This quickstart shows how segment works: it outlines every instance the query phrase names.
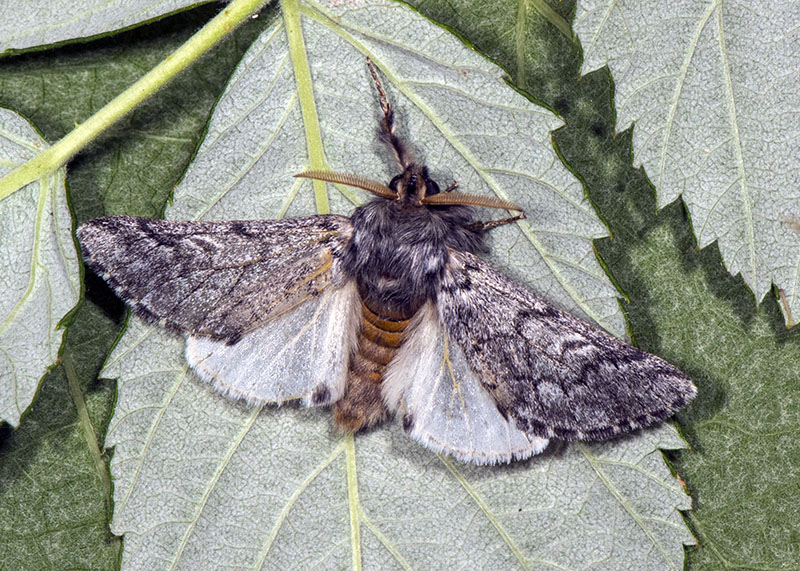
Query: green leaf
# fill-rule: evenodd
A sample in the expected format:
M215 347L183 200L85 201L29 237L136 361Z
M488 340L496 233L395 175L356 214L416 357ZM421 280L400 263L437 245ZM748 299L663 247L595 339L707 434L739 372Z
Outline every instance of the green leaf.
M98 372L120 330L122 306L100 279L87 274L87 299L71 319L61 354L72 359L74 374L69 382L63 363L45 378L36 400L16 431L0 426L0 562L9 569L118 569L121 542L109 532L111 493L96 462L106 457L97 455L115 402L115 385L96 381ZM113 212L159 217L165 201L193 155L215 101L242 52L269 19L268 12L242 26L203 59L203 64L185 72L69 164L70 200L79 221ZM136 77L159 63L209 20L220 6L212 6L179 15L142 28L99 41L5 59L0 62L0 105L12 107L31 119L50 141L57 140L122 90ZM82 399L90 419L88 423L76 413ZM97 438L92 444L86 436L92 431ZM191 105L187 104L186 93L192 93ZM105 480L111 480L105 465Z
M150 20L161 18L168 14L199 4L190 0L157 1L118 1L96 0L76 3L68 0L57 2L46 0L29 0L22 2L9 2L4 5L3 16L0 20L0 54L10 50L20 50L100 35L115 31Z
M106 464L100 449L106 424L112 410L114 388L112 383L99 383L93 380L116 331L91 304L83 304L75 319L86 325L83 329L72 327L68 331L62 353L63 364L46 376L37 399L18 430L0 429L0 453L0 560L6 569L112 569L119 557L120 542L109 534L107 523L110 512L111 483Z
M199 58L262 7L266 0L233 0L227 8L223 10L174 52L134 82L82 123L76 125L69 133L46 150L36 155L0 179L0 196L4 196L39 178L49 175L72 158L95 139L132 111L138 105L153 95L188 66Z
M800 355L797 329L785 334L777 305L771 295L755 310L748 287L725 273L719 253L713 246L698 252L680 202L658 212L649 182L631 166L629 133L614 136L613 89L606 72L594 72L578 80L579 50L524 2L498 1L488 10L484 1L452 0L418 4L425 13L456 28L475 48L500 62L518 85L560 112L568 125L555 135L560 150L587 186L587 191L613 232L614 239L595 244L630 302L624 306L637 344L672 361L693 377L701 392L680 420L693 449L673 459L696 502L688 519L700 545L687 553L690 567L701 569L731 568L795 569L800 517L797 503L800 462L798 439L800 400ZM156 216L194 148L209 103L228 71L213 66L211 55L166 88L70 165L69 180L78 220L113 212ZM50 141L58 139L131 82L129 78L151 68L211 16L208 9L153 24L103 40L19 58L5 58L0 76L0 99L34 121ZM55 462L41 469L28 460L34 450L47 447L47 430L31 431L31 439L6 439L2 452L2 522L14 522L0 532L0 559L15 568L42 568L41 560L23 555L44 551L38 542L47 535L37 533L66 512L83 513L70 502L77 496L83 504L92 500L58 481L31 479L30 474L56 474L65 468ZM103 541L95 532L85 536L61 534L57 556L49 549L50 560L70 565L69 553ZM81 325L85 334L98 331L98 348L79 345L80 352L104 352L117 329L103 329L77 315L71 330ZM534 539L554 524L550 521L531 523L519 536ZM6 529L34 528L26 548ZM430 454L391 431L398 442L430 461ZM236 42L247 44L248 39L232 39L224 51L237 59ZM573 2L552 3L568 19ZM38 415L38 403L24 419L20 432ZM53 447L61 449L67 462L75 452L53 440ZM372 94L360 101L374 118ZM266 421L298 413L282 408ZM162 446L175 455L180 448L174 439ZM291 506L307 505L315 500L306 494ZM375 541L372 531L361 525L363 539ZM384 458L395 462L399 450L389 449ZM49 383L44 383L39 399L47 398ZM363 465L358 490L364 496ZM59 406L41 412L46 420ZM95 503L103 487L93 486ZM362 549L366 564L372 551ZM27 485L31 491L16 495ZM24 554L13 560L7 554Z
M9 195L0 198L0 256L3 260L0 303L0 419L17 426L21 416L30 404L46 371L56 360L64 333L58 329L59 320L77 303L80 292L80 272L72 234L72 222L67 204L63 168L50 176L40 179ZM48 145L25 120L11 111L0 108L0 177L36 154Z
M687 552L689 569L749 568L766 569L796 569L800 529L800 504L792 499L800 495L800 442L794 437L800 430L800 338L800 328L787 333L774 296L768 296L756 309L752 293L740 278L732 278L723 267L719 250L712 245L699 252L680 200L657 213L654 191L641 170L632 168L630 131L615 136L614 87L607 71L598 71L579 78L580 51L518 2L497 2L487 14L481 1L451 0L447 3L419 2L426 13L454 27L509 70L516 83L561 112L567 125L553 136L567 163L586 184L590 198L611 228L613 239L596 242L597 250L631 303L624 304L631 332L638 345L668 359L692 377L700 392L696 399L679 418L692 450L674 456L675 467L695 500L686 516L699 542ZM552 4L566 17L575 7L571 1ZM770 198L781 201L786 190L780 187ZM659 8L671 9L673 3L660 3ZM642 14L632 19L638 25Z
M135 568L174 566L199 569L238 565L248 567L346 567L354 557L365 566L428 568L443 565L466 566L535 567L542 564L580 569L602 561L612 566L629 565L635 568L681 568L682 544L692 541L676 509L689 509L689 499L667 469L656 448L677 448L683 444L669 424L625 440L555 449L533 460L495 468L468 466L433 454L407 438L397 424L354 437L343 437L334 431L327 411L286 406L255 409L226 401L190 374L183 357L183 339L133 321L105 373L120 376L119 401L108 439L116 447L112 465L115 484L114 532L126 536L122 564Z
M800 95L796 80L800 67L795 35L796 3L783 1L759 5L756 14L748 3L704 1L666 4L657 0L645 0L623 4L604 0L580 2L574 26L585 50L584 72L608 65L615 80L618 129L625 130L634 122L633 137L635 164L642 164L658 191L659 208L681 195L689 210L699 247L717 242L728 269L734 276L740 272L760 302L774 284L785 292L788 324L793 324L791 313L800 314L800 170L797 166Z
M186 368L182 339L134 321L110 358L103 374L119 378L119 399L107 442L114 447L115 508L112 531L126 535L123 563L134 567L309 566L428 567L446 565L587 567L591 565L681 568L684 543L693 541L676 510L689 508L689 499L665 466L658 449L682 446L671 424L603 444L569 446L509 467L476 468L435 455L406 438L399 426L389 425L352 439L334 432L328 411L293 407L253 409L222 399ZM169 218L221 218L290 216L321 210L348 212L360 198L353 190L316 187L290 177L308 167L330 167L387 180L394 171L376 140L378 107L364 60L368 54L385 75L390 98L397 104L401 125L440 180L454 178L472 192L493 192L521 203L537 219L530 225L507 229L494 237L494 262L570 307L583 307L609 322L609 310L594 310L615 297L596 264L590 241L604 231L582 199L581 186L567 176L549 144L548 131L559 123L503 84L500 71L451 36L400 4L331 7L285 2L283 18L254 43L217 106L204 141L167 214Z

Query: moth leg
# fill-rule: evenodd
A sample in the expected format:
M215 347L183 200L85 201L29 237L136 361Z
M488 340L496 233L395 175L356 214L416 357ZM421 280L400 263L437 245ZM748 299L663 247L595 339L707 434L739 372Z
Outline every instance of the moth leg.
M444 193L448 193L454 191L459 188L459 184L456 180L456 182L454 182L442 191Z
M388 99L376 69L370 58L367 58L367 65L376 87L377 92L380 105L384 115L384 120L382 124L381 136L389 145L392 149L399 164L404 170L415 162L413 156L407 148L404 142L395 134L394 111Z
M475 222L465 227L469 230L476 231L487 231L499 226L511 223L525 218L524 213L516 216L497 220L493 220L485 222L481 221Z

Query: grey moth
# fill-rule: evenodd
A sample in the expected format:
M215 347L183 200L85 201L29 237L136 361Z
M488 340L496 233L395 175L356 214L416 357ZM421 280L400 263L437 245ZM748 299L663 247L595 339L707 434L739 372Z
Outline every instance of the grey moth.
M254 404L299 400L308 405L332 405L335 424L344 431L360 432L397 415L408 435L429 448L476 464L492 464L527 458L542 451L550 440L602 440L664 420L689 402L697 392L691 381L677 368L549 304L480 259L485 233L496 226L517 221L522 215L486 222L474 221L472 206L521 210L505 200L459 192L454 185L442 190L395 132L394 114L373 65L369 63L384 116L380 132L401 170L387 185L360 176L324 171L311 171L297 175L355 186L371 192L376 198L354 210L352 216L323 215L277 220L189 222L110 216L89 221L77 231L87 266L103 277L143 320L187 335L186 358L193 369L224 395Z

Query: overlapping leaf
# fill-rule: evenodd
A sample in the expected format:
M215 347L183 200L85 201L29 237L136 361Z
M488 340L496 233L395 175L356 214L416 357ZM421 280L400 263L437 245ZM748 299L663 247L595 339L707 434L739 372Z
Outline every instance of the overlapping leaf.
M56 360L63 334L58 328L59 321L77 303L80 290L80 273L72 235L72 225L64 188L64 168L0 199L0 257L3 261L3 268L0 272L0 409L0 419L16 426L29 405L46 371ZM26 121L11 111L0 109L0 177L41 151L46 143Z
M113 1L98 0L76 3L70 0L34 0L22 2L5 2L0 20L0 53L9 50L19 50L99 35L118 30L198 4L198 2L189 0L175 0L168 2L148 0L126 1L119 0Z
M220 398L186 369L181 339L135 322L111 356L104 375L121 379L118 403L107 444L114 446L115 510L112 530L126 535L123 562L136 567L309 566L345 567L355 560L369 566L428 567L438 564L588 567L594 564L680 568L684 543L692 541L676 510L689 508L689 500L668 471L656 449L682 445L669 425L631 438L592 446L577 445L503 469L473 468L440 458L407 439L396 425L350 439L335 433L326 410L248 409ZM310 184L290 177L308 167L331 167L387 181L394 169L375 136L379 111L364 60L368 54L383 73L390 98L397 104L400 126L440 181L458 180L470 192L495 193L525 206L530 222L495 232L493 261L560 304L589 315L618 333L623 329L614 293L594 259L590 240L604 234L576 182L561 165L550 146L548 131L560 123L504 85L500 71L448 34L399 4L296 5L286 2L283 19L253 44L219 104L195 162L177 190L167 217L223 219L290 216L328 209L346 214L360 196L343 188L313 195Z
M614 78L620 131L635 123L633 142L636 164L643 164L658 193L660 207L682 195L690 211L697 240L701 247L717 240L728 269L734 274L741 273L760 301L774 283L785 292L789 313L800 314L800 169L797 165L800 97L797 78L800 73L800 54L796 48L797 3L785 1L759 5L756 13L747 2L684 1L668 3L650 0L623 3L593 0L580 2L575 27L585 52L584 72L608 64Z
M388 426L350 440L335 433L328 412L291 407L251 409L225 401L186 371L182 340L136 323L130 328L107 373L120 375L120 399L110 437L116 446L112 466L115 479L115 512L112 529L125 535L123 568L347 568L356 556L366 568L432 568L445 565L461 567L529 568L543 566L578 569L602 563L614 568L681 568L684 544L692 540L676 510L689 508L689 499L668 470L656 448L674 448L683 445L671 426L604 444L576 445L507 467L472 467L438 457L406 437L399 426Z

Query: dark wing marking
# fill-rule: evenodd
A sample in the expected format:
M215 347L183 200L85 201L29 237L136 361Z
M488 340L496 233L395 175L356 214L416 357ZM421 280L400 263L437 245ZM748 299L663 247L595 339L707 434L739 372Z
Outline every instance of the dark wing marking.
M106 217L89 221L77 231L85 260L91 269L103 277L115 290L144 320L172 329L234 343L243 335L273 317L318 294L329 285L343 283L344 277L338 262L339 253L351 234L352 227L349 219L341 216L327 215L272 221L188 222L125 217Z
M440 318L451 338L460 345L469 364L504 416L514 418L519 429L544 438L577 439L603 439L639 428L669 417L695 396L696 390L689 378L676 368L658 357L642 351L550 305L472 254L450 251L451 257L438 294L437 305Z

